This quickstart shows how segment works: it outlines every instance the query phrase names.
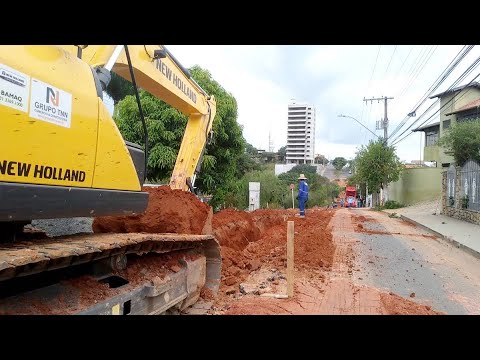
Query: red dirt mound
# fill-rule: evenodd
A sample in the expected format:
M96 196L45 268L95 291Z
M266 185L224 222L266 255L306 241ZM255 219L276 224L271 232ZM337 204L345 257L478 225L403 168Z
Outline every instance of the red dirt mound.
M335 211L322 209L310 211L305 219L295 218L289 210L258 210L251 213L243 212L228 209L215 214L213 222L214 234L221 244L222 264L222 289L238 284L246 279L249 273L264 265L283 269L286 265L286 240L287 220L295 220L295 265L301 268L309 267L318 269L331 267L335 247L332 241L331 230L326 228ZM248 231L253 231L257 235L253 235L247 240L244 234ZM240 219L242 221L240 225L236 222Z
M303 267L308 266L314 268L324 267L329 268L333 262L334 246L332 240L331 232L327 227L330 220L333 215L334 211L330 210L318 209L320 210L312 210L305 219L298 219L290 216L287 220L293 220L295 231L295 262L296 266ZM281 266L285 265L286 255L286 238L287 224L284 222L279 225L268 228L262 235L262 239L254 243L249 244L244 252L250 254L263 262L270 261L277 266Z
M242 250L247 246L249 242L257 241L260 237L260 231L253 221L250 213L239 211L232 209L226 209L216 213L213 217L213 233L222 247L227 246L236 250Z
M381 293L381 302L387 314L392 315L445 315L445 313L433 310L430 306L419 304L409 300L403 298L393 293Z
M146 212L140 215L130 216L106 217L96 217L93 223L93 232L98 233L112 232L125 233L135 232L158 233L202 234L211 232L211 223L212 211L210 207L196 198L194 194L180 190L173 190L168 186L160 186L158 187L146 187L142 190L149 193L149 203Z

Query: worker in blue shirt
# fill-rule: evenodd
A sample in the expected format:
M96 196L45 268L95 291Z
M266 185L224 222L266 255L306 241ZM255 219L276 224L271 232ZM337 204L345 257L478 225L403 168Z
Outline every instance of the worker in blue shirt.
M308 199L308 185L306 181L307 179L304 174L301 174L299 178L298 177L299 183L299 189L297 198L299 207L300 215L301 219L305 217L305 205Z

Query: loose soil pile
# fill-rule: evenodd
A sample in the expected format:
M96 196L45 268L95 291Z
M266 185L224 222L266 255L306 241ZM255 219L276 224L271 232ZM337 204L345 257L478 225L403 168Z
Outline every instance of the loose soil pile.
M140 215L131 216L105 217L96 217L93 223L93 232L98 233L112 232L119 233L141 232L152 233L170 233L193 234L202 234L211 233L211 224L212 210L208 205L198 200L194 194L180 190L173 190L168 186L161 186L159 187L146 187L142 190L149 193L149 203L146 212Z
M381 302L387 314L392 315L445 315L444 313L432 310L430 306L419 304L401 297L395 294L390 292L391 293L381 293Z
M213 224L213 233L221 244L222 264L222 277L221 292L233 292L233 286L238 291L238 285L247 278L250 273L264 265L271 267L284 269L286 265L287 220L295 220L295 266L300 269L329 269L332 264L334 248L330 231L326 229L334 211L323 209L310 209L305 219L296 218L291 210L259 210L249 213L226 209L214 215Z

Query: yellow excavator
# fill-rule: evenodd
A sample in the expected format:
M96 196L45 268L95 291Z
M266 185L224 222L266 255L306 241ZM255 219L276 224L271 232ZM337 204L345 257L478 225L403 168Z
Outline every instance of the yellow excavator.
M220 282L221 260L218 242L211 234L90 234L35 240L25 238L24 226L35 219L129 215L139 214L147 209L148 193L141 190L147 175L148 140L145 121L138 92L139 87L164 101L189 117L170 183L170 188L192 191L204 151L211 132L217 104L194 80L189 73L163 45L54 45L48 46L0 46L0 126L2 137L0 144L0 313L53 313L56 307L67 306L74 314L159 314L174 309L181 311L195 303L204 285L216 294ZM103 95L111 77L111 70L133 84L145 137L144 147L125 141L103 102ZM93 274L100 283L109 285L110 294L86 303L81 291L64 279L79 278L86 274ZM157 254L175 255L180 253L180 266L171 273L160 277L155 266L143 266L141 261ZM120 277L118 273L128 274L130 259L144 273L140 282ZM68 306L58 301L69 293Z

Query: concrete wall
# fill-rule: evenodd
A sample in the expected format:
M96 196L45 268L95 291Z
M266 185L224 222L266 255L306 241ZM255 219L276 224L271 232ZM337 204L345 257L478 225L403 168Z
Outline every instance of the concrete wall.
M399 181L392 183L388 186L388 199L396 201L406 205L410 205L424 201L433 200L440 197L442 193L442 168L438 167L436 168L413 168L404 170Z
M292 169L292 168L297 165L293 163L289 164L275 164L275 176L277 176L283 173L285 173Z
M443 163L450 163L454 161L452 156L445 154L444 149L438 146L439 145L434 145L432 146L428 146L424 147L424 161L437 161L438 167L441 167L442 162Z

